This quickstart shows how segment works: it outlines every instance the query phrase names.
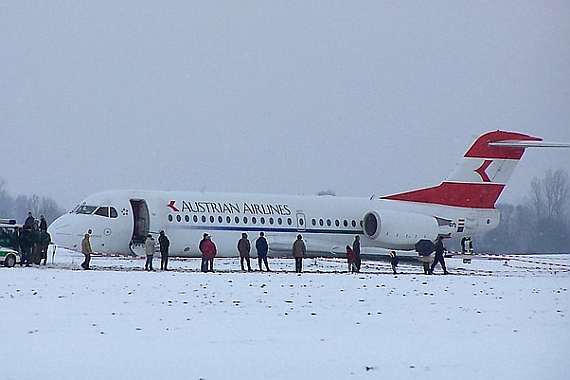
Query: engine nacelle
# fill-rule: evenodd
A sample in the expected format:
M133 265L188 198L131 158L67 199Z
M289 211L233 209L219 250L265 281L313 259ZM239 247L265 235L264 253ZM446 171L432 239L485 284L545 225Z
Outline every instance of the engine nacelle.
M366 214L363 219L363 227L365 236L380 243L384 248L391 249L414 249L416 243L423 239L434 240L438 237L439 229L438 222L434 217L426 215L413 213L392 211L378 211L374 210Z

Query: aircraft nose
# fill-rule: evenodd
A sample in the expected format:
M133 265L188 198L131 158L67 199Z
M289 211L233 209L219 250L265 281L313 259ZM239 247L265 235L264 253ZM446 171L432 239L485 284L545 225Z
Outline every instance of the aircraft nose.
M72 229L72 225L71 223L69 214L66 214L54 220L48 228L48 232L50 235L53 243L67 248L73 249L77 249L77 244L75 241L75 235L76 235Z

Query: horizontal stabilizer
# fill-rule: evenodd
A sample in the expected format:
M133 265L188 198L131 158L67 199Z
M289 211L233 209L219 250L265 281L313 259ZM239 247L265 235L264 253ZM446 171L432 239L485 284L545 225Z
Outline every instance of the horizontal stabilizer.
M540 147L547 148L570 148L570 144L566 143L553 142L535 141L511 140L506 141L490 142L488 146L499 147L526 148Z

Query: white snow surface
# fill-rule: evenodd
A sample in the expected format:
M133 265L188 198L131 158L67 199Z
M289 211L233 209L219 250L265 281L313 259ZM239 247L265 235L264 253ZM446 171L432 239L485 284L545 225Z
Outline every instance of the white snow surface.
M386 262L366 262L360 274L347 274L344 260L308 259L304 261L305 274L295 275L293 259L271 259L272 272L240 272L238 259L215 259L215 273L198 273L199 259L170 259L171 271L144 272L144 259L100 257L92 258L92 271L82 271L79 266L83 257L80 253L59 249L54 262L44 266L0 268L0 351L3 357L0 367L0 379L74 379L424 379L567 379L570 372L568 353L570 349L570 255L532 256L509 260L473 260L472 264L463 264L460 259L446 259L452 275L443 276L438 267L434 276L423 275L420 266L402 262L399 267L401 274L393 275ZM160 266L159 258L154 260L155 268Z

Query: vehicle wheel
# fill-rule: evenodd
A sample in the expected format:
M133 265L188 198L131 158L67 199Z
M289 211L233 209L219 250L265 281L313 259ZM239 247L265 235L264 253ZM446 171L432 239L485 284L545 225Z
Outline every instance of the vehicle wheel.
M5 263L4 263L6 267L14 267L16 263L16 257L13 255L8 255L5 259Z

